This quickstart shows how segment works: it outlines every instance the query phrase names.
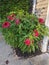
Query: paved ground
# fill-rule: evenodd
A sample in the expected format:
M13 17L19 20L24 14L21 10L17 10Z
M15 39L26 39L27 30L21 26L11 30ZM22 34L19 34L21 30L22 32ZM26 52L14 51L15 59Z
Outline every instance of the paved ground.
M20 58L16 56L14 52L13 54L13 51L11 47L7 44L5 42L1 33L0 34L0 65L49 65L49 54L47 53L39 55L38 56L26 59L18 59Z

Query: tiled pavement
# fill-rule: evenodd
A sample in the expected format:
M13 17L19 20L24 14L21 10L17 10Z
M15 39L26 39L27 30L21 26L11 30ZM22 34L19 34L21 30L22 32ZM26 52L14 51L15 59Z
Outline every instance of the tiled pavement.
M5 42L1 33L0 34L0 65L49 65L49 54L47 53L39 55L38 56L26 59L18 59L20 58L16 56L14 52L13 54L13 51L11 47L7 44ZM8 60L8 63L5 62Z

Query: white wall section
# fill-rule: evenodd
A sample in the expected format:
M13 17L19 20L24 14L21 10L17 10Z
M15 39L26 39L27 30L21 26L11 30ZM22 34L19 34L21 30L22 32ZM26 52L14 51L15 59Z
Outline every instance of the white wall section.
M41 50L42 52L46 52L47 50L47 48L49 37L47 37L45 36L43 40L43 42L41 46ZM49 29L49 0L48 1L48 6L47 15L45 23L46 27L47 25ZM49 32L48 31L48 33L49 33Z

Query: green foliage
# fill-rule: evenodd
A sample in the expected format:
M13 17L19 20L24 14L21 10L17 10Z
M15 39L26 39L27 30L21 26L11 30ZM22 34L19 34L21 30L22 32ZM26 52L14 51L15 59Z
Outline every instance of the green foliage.
M35 52L36 49L39 49L39 47L38 47L38 42L42 39L42 40L45 34L46 36L48 36L48 31L49 31L48 28L44 25L44 23L42 22L44 20L42 19L42 21L39 21L39 19L35 15L31 15L27 13L24 14L24 11L22 12L21 10L19 13L16 14L16 16L15 15L13 16L13 14L9 15L9 18L11 16L11 17L14 17L12 19L14 18L14 20L11 20L11 18L10 19L6 18L6 20L5 20L1 24L2 25L2 33L3 33L3 35L4 35L5 39L9 45L10 44L12 47L17 48L17 47L21 49L21 51L24 53L24 52L31 53L31 52ZM6 27L7 24L4 24L7 21L10 23L10 26L8 28ZM5 25L3 26L3 24ZM5 26L5 27L4 26Z
M0 0L0 14L1 18L5 18L10 12L16 12L16 14L19 10L23 10L26 11L24 12L29 11L30 4L30 0Z

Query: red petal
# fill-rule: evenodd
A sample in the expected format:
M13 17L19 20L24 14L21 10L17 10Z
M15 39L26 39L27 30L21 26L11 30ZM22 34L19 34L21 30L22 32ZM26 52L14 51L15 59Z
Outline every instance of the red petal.
M25 44L29 46L31 42L30 39L26 39L25 42Z
M10 26L10 22L6 21L2 24L3 29L4 28L8 28Z
M40 18L39 19L39 23L42 24L44 23L44 19Z

